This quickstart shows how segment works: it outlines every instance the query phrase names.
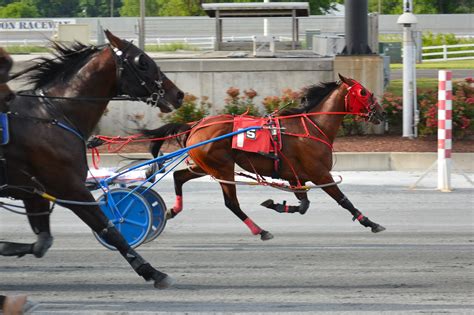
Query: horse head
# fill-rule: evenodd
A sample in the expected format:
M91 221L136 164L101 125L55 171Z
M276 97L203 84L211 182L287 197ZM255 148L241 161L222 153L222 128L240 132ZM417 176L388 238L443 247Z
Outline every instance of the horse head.
M357 114L363 116L368 121L376 125L385 120L386 114L383 109L377 101L373 93L363 86L360 83L353 79L345 77L339 74L341 81L348 86L346 95L345 100L346 110L351 113Z
M170 112L173 108L179 108L183 102L184 93L170 80L166 76L152 59L144 52L130 42L116 37L109 30L104 30L117 61L117 75L120 79L119 88L119 94L130 95L128 96L136 97L153 106L158 106L162 112Z

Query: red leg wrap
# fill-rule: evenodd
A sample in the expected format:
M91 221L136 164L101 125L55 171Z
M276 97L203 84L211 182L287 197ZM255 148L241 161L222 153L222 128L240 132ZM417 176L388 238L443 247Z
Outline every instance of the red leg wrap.
M248 218L244 220L244 222L248 227L251 231L253 235L257 235L261 233L262 231L262 229L257 225L249 218Z
M177 214L182 211L183 207L183 197L177 195L176 198L175 203L172 209L172 211L176 214Z

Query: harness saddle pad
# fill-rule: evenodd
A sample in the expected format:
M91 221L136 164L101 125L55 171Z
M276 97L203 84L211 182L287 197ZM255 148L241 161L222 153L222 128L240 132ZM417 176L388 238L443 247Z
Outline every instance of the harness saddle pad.
M232 148L249 152L260 153L267 154L274 151L274 146L272 142L272 136L269 128L264 128L266 129L251 130L233 136L232 143ZM269 118L256 117L250 116L236 116L234 119L233 131L237 131L248 127L257 126L263 126L268 124Z
M0 113L0 145L4 145L8 144L9 140L9 136L8 119L8 115L5 113Z

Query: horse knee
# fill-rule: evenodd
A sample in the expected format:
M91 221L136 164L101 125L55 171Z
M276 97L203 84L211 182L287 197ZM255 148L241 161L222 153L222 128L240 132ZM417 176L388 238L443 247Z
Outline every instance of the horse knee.
M109 221L106 227L102 230L98 232L99 237L106 241L109 245L113 246L121 253L126 253L130 247L129 245L123 237L118 231L115 227L113 223Z
M44 256L48 249L52 246L53 242L53 238L49 233L45 232L40 232L37 237L37 241L33 244L32 248L32 252L35 257L40 258Z

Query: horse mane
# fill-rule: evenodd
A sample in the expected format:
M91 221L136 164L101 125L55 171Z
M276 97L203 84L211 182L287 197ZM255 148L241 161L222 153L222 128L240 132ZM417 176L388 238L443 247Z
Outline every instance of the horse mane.
M54 50L53 57L44 57L36 58L36 60L40 66L32 70L26 77L34 86L34 90L40 88L57 80L66 81L72 75L77 72L73 71L87 62L89 56L90 56L100 49L96 46L92 45L85 45L77 41L76 41L70 46L66 46L65 44L52 41L52 47Z
M324 82L306 87L304 90L304 94L301 98L301 102L302 106L295 108L284 109L278 116L285 116L304 113L304 112L308 112L320 103L328 95L341 84L338 82L334 81L332 82Z

